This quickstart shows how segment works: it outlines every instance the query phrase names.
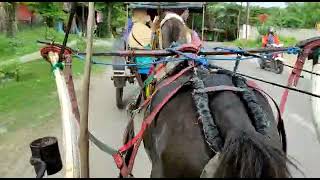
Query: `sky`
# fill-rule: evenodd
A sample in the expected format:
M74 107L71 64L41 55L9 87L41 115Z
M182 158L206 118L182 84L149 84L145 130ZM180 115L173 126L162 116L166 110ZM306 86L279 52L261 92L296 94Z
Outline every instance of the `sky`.
M251 5L253 5L265 7L276 7L285 8L286 6L285 2L250 2Z
M286 6L285 2L249 2L249 5L251 5L265 7L276 7L285 8ZM243 2L244 7L246 4L246 2ZM236 2L239 4L240 4L240 2Z

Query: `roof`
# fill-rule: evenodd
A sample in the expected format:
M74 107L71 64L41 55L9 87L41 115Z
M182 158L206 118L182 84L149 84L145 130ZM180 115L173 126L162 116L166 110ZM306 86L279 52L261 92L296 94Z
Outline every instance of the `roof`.
M129 9L141 8L148 9L158 9L160 6L160 9L183 9L187 8L192 12L202 12L202 10L203 6L207 3L203 2L127 2L125 3L129 5Z

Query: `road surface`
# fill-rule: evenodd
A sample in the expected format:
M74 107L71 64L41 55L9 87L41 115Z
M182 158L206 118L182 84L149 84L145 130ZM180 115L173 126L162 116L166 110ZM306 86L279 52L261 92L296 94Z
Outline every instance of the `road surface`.
M320 163L320 145L317 141L315 131L312 124L312 110L309 96L292 92L290 92L284 116L285 125L288 141L288 153L291 158L298 162L298 166L304 172L306 177L320 177L319 165ZM128 117L125 110L117 110L115 103L115 90L113 83L110 79L111 75L110 67L108 66L105 74L92 78L90 90L90 109L89 118L90 122L89 127L91 132L105 143L117 148L122 145L122 135L128 120ZM90 171L91 177L118 177L118 171L111 157L101 151L90 142ZM254 61L240 62L239 71L246 74L266 80L282 84L286 84L287 78L289 74L287 70L281 75L276 74L259 69ZM151 165L142 145L136 159L133 173L135 177L150 177ZM279 104L280 100L283 89L269 85L257 82L264 89L273 96ZM137 92L137 85L128 85L124 91L124 98L127 100L133 98L134 92ZM301 79L298 88L310 91L311 83L309 79ZM233 62L217 62L216 64L223 66L231 70L233 67ZM33 177L33 170L29 165L23 177ZM140 127L141 117L136 119L136 133ZM293 177L302 177L302 175L293 170ZM53 177L60 177L62 173L52 176ZM25 156L31 157L28 153ZM14 173L11 177L15 176Z

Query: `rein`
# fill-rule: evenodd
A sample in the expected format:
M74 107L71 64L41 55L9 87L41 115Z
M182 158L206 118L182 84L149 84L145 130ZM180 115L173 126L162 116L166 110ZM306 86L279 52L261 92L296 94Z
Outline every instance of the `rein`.
M183 87L183 85L189 81L189 79L188 78L185 82L181 84L173 90L168 94L167 95L144 120L142 124L141 128L138 134L132 139L120 148L116 153L112 155L117 166L120 170L121 175L124 177L128 177L131 173L136 155L139 147L143 138L144 133L145 131L149 126L165 104ZM145 106L150 103L150 101L154 96L158 90L165 87L169 85L184 74L193 68L194 66L191 65L186 68L168 79L156 89L152 95L137 109L139 109L143 108ZM128 165L126 165L123 159L123 154L131 148L132 147L133 147L133 149Z

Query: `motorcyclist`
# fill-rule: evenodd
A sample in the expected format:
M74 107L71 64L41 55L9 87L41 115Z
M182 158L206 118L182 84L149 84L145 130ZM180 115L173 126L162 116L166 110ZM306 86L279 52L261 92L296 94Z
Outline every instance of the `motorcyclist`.
M262 39L262 43L263 47L269 47L275 45L273 44L279 45L280 41L279 43L279 37L276 35L275 34L274 28L272 27L271 26L268 30L268 32Z

